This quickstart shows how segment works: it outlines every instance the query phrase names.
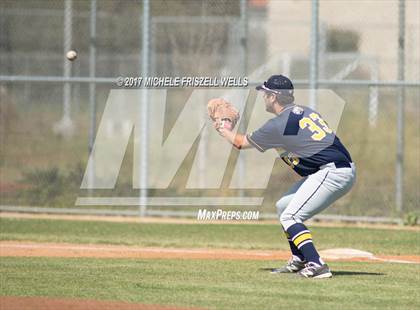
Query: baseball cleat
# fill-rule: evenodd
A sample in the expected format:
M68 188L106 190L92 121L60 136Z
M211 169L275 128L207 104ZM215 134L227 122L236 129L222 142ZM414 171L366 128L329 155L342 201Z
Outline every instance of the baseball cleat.
M298 272L297 274L300 276L308 278L320 279L323 278L331 278L332 274L327 264L320 266L311 262L310 262L305 265L305 268Z
M304 261L294 260L292 257L285 266L271 270L271 273L295 273L305 268L305 264L308 262Z

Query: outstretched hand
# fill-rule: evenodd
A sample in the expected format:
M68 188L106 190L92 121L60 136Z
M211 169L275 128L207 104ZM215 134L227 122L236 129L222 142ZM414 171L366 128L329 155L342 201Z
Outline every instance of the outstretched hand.
M222 137L226 137L228 131L229 132L231 133L231 131L223 127L220 127L216 129L218 132Z

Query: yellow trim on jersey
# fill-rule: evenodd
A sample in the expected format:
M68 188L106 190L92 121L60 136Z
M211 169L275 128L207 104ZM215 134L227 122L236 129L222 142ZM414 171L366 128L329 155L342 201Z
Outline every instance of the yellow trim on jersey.
M312 239L312 237L310 233L305 233L301 235L294 240L293 243L297 246L304 241L309 240L307 239Z

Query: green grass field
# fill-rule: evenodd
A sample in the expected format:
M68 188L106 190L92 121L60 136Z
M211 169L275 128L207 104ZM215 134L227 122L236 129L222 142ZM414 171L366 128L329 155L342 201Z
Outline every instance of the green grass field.
M135 223L114 223L110 222L24 219L0 218L1 230L0 240L21 240L25 241L112 244L139 246L182 247L192 248L196 247L250 249L270 249L287 250L288 246L279 225L267 224L268 225L252 224L241 225L233 224L193 224L183 225L179 224ZM342 247L355 248L371 252L375 254L403 255L420 255L420 231L375 229L348 227L335 228L314 226L312 232L317 246L321 249Z
M151 304L162 304L184 306L197 306L214 309L280 309L293 308L316 309L414 309L419 306L418 285L418 268L411 265L358 263L335 263L330 265L335 271L335 278L323 281L302 279L292 275L280 276L271 274L258 268L276 265L278 262L256 261L186 260L86 259L32 258L10 258L1 259L2 287L2 295L29 296L44 296L109 300L120 300Z
M410 264L344 262L331 262L334 278L326 280L315 280L301 279L293 275L272 275L261 268L275 267L283 262L276 261L236 260L117 259L21 257L1 257L1 296L41 296L124 301L153 304L202 307L212 309L282 309L291 308L318 309L418 309L420 305L419 287L420 283L420 265ZM257 249L288 249L277 225L193 224L148 224L26 219L0 218L1 240L23 240L27 241L116 244L143 246ZM313 227L313 234L319 248L349 247L370 251L376 254L391 254L420 255L420 231L374 229L345 227L341 228Z

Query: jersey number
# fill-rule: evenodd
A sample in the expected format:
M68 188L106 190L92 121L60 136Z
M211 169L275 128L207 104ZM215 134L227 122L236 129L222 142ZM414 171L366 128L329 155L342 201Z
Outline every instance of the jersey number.
M327 133L331 134L332 130L328 127L327 123L316 113L312 113L308 116L310 117L305 117L300 120L299 123L300 128L303 129L307 128L313 133L311 137L313 140L318 141L322 140L326 135Z

